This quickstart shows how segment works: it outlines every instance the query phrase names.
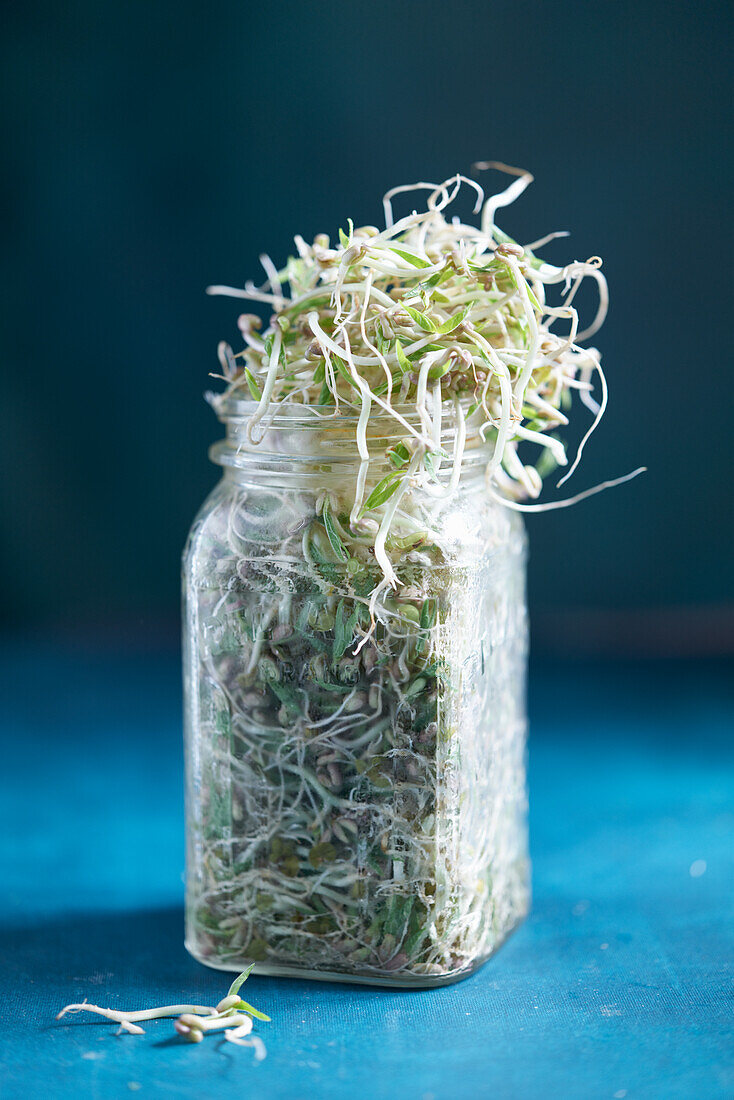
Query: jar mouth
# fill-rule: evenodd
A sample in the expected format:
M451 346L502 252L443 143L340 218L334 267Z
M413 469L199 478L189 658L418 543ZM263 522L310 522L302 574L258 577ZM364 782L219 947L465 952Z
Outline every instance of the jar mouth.
M224 395L207 394L207 398L226 429L226 438L215 443L209 450L210 459L217 464L235 470L257 470L258 477L303 477L310 473L316 479L328 474L354 477L361 463L357 440L359 412L351 409L335 412L334 407L279 403L271 407L253 427L252 418L258 407L258 402ZM460 420L452 404L441 408L440 431L430 434L436 450L442 450L445 456L436 480L447 481L457 455L457 447L461 450L461 480L484 472L493 452L494 432L480 433L481 416L465 416L463 433L457 432ZM366 427L365 440L369 452L370 481L394 469L386 453L391 446L428 434L415 405L397 404L391 407L393 414L373 405Z
M348 425L356 425L360 417L360 409L341 402L337 411L333 404L324 405L304 404L296 402L289 403L281 401L273 404L265 417L275 423L282 421L287 423L300 422L305 426L326 421ZM222 422L232 418L250 418L258 408L257 401L228 394L209 391L204 396ZM420 424L421 418L415 403L390 402L390 410L411 423ZM394 423L399 429L399 421L373 400L369 418L370 422ZM449 423L456 421L455 404L443 401L441 419ZM432 395L429 391L426 395L426 406L430 414L434 411ZM461 399L461 406L466 416L472 404L466 399ZM467 423L474 419L473 415L467 418Z

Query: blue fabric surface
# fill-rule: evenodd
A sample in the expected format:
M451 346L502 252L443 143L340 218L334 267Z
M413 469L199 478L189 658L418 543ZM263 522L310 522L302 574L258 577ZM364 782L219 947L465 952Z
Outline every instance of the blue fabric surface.
M127 656L15 646L3 650L4 741L0 779L0 880L3 889L0 992L0 1096L12 1100L40 1087L55 1099L140 1096L213 1097L235 1090L246 1097L363 1096L421 1100L471 1098L732 1098L732 943L734 879L734 786L731 669L722 665L542 666L532 671L530 767L534 902L531 918L480 972L461 984L430 992L393 992L362 987L251 977L246 996L273 1016L273 1023L255 1025L269 1050L266 1061L211 1037L195 1047L176 1039L169 1020L148 1024L145 1037L115 1036L115 1026L85 1015L55 1023L57 1008L79 999L128 1009L183 1000L216 1004L230 980L191 961L182 945L183 824L178 664L173 656Z

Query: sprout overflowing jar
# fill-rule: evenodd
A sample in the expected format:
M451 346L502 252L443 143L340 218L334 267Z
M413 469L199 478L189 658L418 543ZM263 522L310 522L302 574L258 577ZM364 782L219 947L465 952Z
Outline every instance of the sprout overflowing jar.
M525 550L521 499L538 496L544 474L568 460L557 432L575 390L599 421L607 396L596 350L581 348L571 296L582 277L592 275L602 289L599 325L606 297L597 259L558 269L498 231L493 214L528 185L528 174L517 173L509 188L484 203L480 227L443 218L464 178L429 188L426 210L394 222L388 193L385 229L349 227L335 247L322 235L311 245L296 237L297 254L281 272L265 256L266 285L211 289L267 303L273 313L265 329L252 313L240 316L243 351L219 345L226 392L209 398L227 431L211 452L224 474L194 522L184 557L184 652L187 777L187 947L210 966L240 971L253 960L259 972L403 986L439 985L466 976L490 956L528 911L529 893L526 823L524 680L526 663ZM545 285L561 283L567 294L558 306L546 304ZM540 452L534 465L517 452L520 444ZM600 405L591 394L594 374L603 380Z
M525 659L524 544L521 519L489 499L484 488L485 446L465 450L460 492L419 500L385 539L399 582L370 608L370 597L381 579L369 528L362 535L348 535L350 498L358 475L348 423L312 416L294 406L276 416L256 449L245 441L245 408L232 401L222 406L229 438L213 450L225 473L194 526L186 561L186 612L189 779L188 945L203 962L234 969L253 958L264 970L421 985L458 977L486 958L526 912L528 896L525 821L523 680ZM393 434L394 422L382 416L370 430ZM369 437L384 450L391 437Z

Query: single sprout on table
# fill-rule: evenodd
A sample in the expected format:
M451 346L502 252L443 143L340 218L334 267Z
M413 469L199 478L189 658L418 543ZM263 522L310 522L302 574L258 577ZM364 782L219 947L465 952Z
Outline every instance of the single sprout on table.
M139 1026L139 1022L163 1018L177 1017L174 1023L175 1031L189 1042L198 1043L210 1032L222 1031L226 1040L235 1044L254 1048L256 1061L265 1058L265 1046L259 1037L245 1038L253 1029L253 1018L269 1022L271 1018L240 998L239 990L253 969L253 964L234 980L227 995L214 1007L191 1005L169 1005L143 1010L125 1011L102 1007L84 1002L65 1006L56 1016L57 1021L70 1013L85 1011L99 1015L120 1025L118 1033L144 1034L144 1029Z

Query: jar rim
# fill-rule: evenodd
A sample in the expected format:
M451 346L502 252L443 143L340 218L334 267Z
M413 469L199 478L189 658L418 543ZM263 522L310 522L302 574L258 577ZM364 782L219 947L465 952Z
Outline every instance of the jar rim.
M226 438L215 443L209 450L210 459L217 465L243 469L255 462L263 475L268 469L284 474L290 464L319 466L322 473L328 468L333 472L359 467L361 461L357 441L358 411L335 414L334 407L296 404L273 404L250 433L252 419L259 402L210 392L207 397L219 420L226 428ZM372 472L379 476L393 469L386 453L389 447L406 440L414 433L424 432L420 414L414 404L391 406L404 423L383 409L370 413L366 436ZM450 457L460 445L462 479L486 468L494 445L493 432L480 432L483 422L481 415L467 418L464 442L460 444L457 428L459 422L453 407L442 409L438 444ZM441 473L441 480L445 480L450 464L447 460Z
M272 405L265 414L268 425L279 426L312 428L341 424L348 426L356 425L361 417L359 409L343 410L343 402L337 411L333 404L325 405L294 403L290 404L280 403ZM257 401L209 391L204 395L220 421L225 424L228 420L249 420L255 413L259 405ZM391 403L390 412L375 403L370 412L370 423L392 423L400 430L400 423L391 413L395 413L413 426L421 425L421 415L414 403ZM440 422L453 425L457 419L453 404L443 404ZM471 406L468 400L462 398L461 405L466 415ZM467 428L472 428L473 414L466 416ZM431 395L427 394L427 408L431 411ZM477 417L477 427L484 421Z

